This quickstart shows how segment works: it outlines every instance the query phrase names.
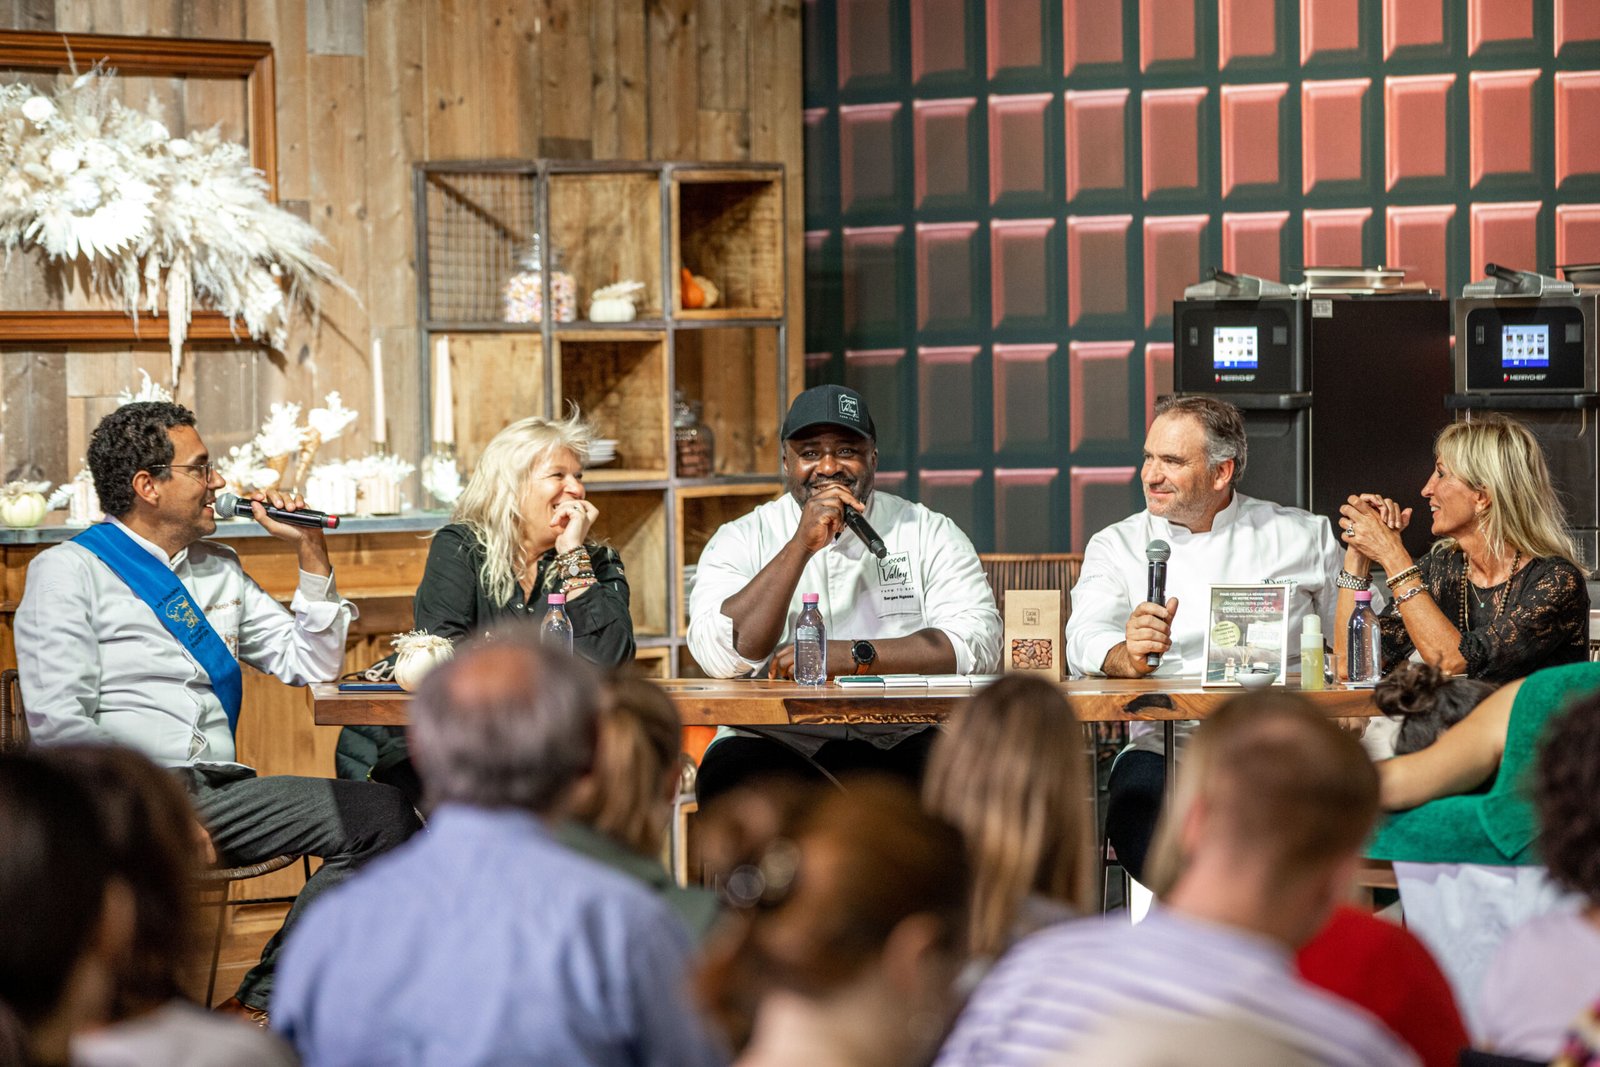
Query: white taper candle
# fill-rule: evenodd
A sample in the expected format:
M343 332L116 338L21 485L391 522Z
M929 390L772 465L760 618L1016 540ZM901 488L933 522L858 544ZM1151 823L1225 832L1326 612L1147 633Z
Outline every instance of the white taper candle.
M387 444L386 421L386 409L381 339L375 337L372 341L371 350L372 400L371 402L372 428L371 438L374 444L382 446Z
M441 336L436 339L434 356L435 386L432 436L435 444L454 445L453 410L453 392L448 338Z

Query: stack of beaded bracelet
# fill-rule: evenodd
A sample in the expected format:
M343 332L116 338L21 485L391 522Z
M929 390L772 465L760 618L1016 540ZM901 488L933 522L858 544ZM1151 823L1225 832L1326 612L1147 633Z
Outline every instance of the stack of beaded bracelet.
M552 565L562 577L562 593L569 595L597 583L597 579L593 572L592 563L587 550L581 547L557 556Z
M1386 578L1386 584L1392 593L1396 593L1394 600L1397 609L1409 600L1426 592L1426 587L1421 578L1420 566L1415 563L1392 576ZM1403 590L1399 588L1409 582L1416 583Z
M1336 587L1360 591L1368 589L1371 583L1369 578L1355 576L1346 570L1341 569L1336 580Z

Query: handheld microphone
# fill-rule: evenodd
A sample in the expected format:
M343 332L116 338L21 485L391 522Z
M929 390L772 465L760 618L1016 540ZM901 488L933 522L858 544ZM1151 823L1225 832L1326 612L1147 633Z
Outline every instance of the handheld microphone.
M308 509L289 511L262 503L266 515L275 520L288 524L311 528L337 529L340 523L340 517ZM230 493L218 493L212 508L218 516L254 518L251 501Z
M1163 540L1157 539L1151 541L1147 546L1146 554L1148 565L1147 601L1161 605L1165 603L1165 589L1167 565L1171 553L1170 546ZM1161 655L1153 652L1146 655L1146 664L1153 668L1159 666Z
M845 524L866 544L869 550L880 559L884 558L887 554L886 546L881 538L872 527L861 512L845 504L842 510Z

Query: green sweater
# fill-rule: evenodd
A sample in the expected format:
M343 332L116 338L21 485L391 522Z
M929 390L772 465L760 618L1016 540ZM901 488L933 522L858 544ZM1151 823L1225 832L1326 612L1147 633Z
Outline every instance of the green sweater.
M1580 663L1537 671L1523 682L1511 708L1502 762L1489 788L1484 792L1444 797L1391 816L1380 825L1367 853L1371 858L1405 862L1532 866L1541 864L1535 847L1539 831L1537 814L1532 801L1532 775L1546 724L1575 700L1600 689L1600 663Z

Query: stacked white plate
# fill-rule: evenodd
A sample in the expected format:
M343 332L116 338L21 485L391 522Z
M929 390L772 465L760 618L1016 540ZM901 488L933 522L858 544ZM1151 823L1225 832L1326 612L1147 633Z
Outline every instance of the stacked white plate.
M591 442L589 457L589 465L594 466L602 465L612 462L616 457L616 447L618 443L616 439L596 439Z

